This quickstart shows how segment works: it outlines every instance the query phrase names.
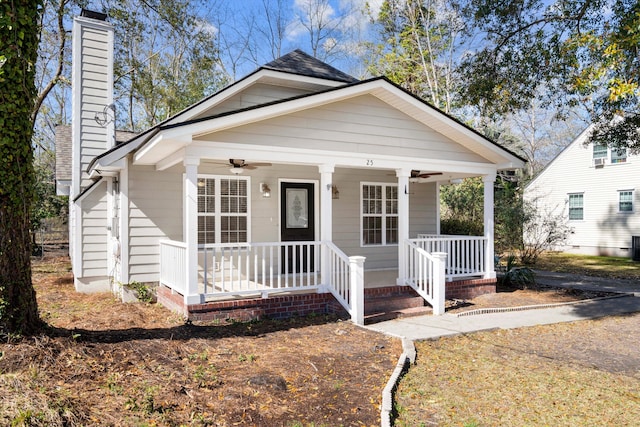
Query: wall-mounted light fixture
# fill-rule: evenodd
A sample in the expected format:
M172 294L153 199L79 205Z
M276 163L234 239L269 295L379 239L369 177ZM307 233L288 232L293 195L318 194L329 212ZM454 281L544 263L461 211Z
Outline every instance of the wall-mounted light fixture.
M336 185L332 185L331 187L332 195L332 199L339 199L339 191Z
M260 192L262 193L262 197L265 198L270 198L271 196L271 190L267 183L260 183Z

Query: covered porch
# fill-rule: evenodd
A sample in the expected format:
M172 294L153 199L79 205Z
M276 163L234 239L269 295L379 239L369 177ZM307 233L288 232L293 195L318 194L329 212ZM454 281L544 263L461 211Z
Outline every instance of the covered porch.
M292 75L275 76L258 74L197 106L184 117L176 117L133 142L100 158L92 167L103 172L109 167L120 167L127 178L121 180L121 191L128 191L129 218L123 218L130 240L121 242L123 252L133 254L123 261L123 272L142 281L157 281L182 308L200 306L226 300L272 300L287 295L318 295L336 302L357 324L363 322L364 296L376 288L410 288L433 307L433 314L443 314L447 284L472 280L494 281L494 181L499 170L519 168L523 161L463 124L428 105L382 78L317 91L318 79L296 78L295 88L305 93L256 104L244 105L245 94L277 96ZM464 178L481 176L484 181L484 234L476 237L440 236L439 188ZM221 109L223 104L233 100L231 109Z

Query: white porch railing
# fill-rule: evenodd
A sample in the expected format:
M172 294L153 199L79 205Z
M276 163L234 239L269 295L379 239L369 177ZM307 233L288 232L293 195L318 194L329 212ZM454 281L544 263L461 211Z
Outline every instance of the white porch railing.
M419 234L417 239L410 239L410 241L426 251L428 253L442 252L447 254L445 269L446 279L450 281L456 278L478 276L484 276L486 272L486 256L487 242L486 237L476 236Z
M432 306L434 315L440 315L445 313L445 264L447 260L447 254L442 252L429 253L414 242L406 240L407 256L407 268L405 280L406 284L411 287Z
M283 242L281 243L249 243L200 245L199 250L199 275L203 285L203 295L210 296L239 295L259 292L265 294L286 290L315 289L320 285L319 275L320 261L320 242Z
M332 243L325 243L328 250L328 266L329 276L326 284L333 295L349 313L355 324L364 324L364 270L363 266L365 258L357 256L349 257L336 246Z
M310 242L272 242L266 243L211 244L198 247L198 289L201 300L216 297L257 294L266 297L272 293L298 291L329 290L351 316L354 323L362 324L364 320L364 257L349 257L332 243ZM161 241L160 246L160 283L187 297L187 286L186 243L172 241ZM323 250L327 257L327 266L321 264Z
M186 281L186 252L187 248L185 243L174 241L161 241L160 246L160 283L168 286L175 291L185 295L187 290Z

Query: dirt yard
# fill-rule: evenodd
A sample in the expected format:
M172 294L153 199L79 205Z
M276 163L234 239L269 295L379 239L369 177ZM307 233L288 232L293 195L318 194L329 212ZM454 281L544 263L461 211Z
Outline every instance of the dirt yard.
M354 326L349 322L321 316L309 318L239 324L185 325L182 319L158 305L118 303L110 294L82 295L74 291L67 258L35 262L34 279L42 318L51 326L48 332L36 337L0 344L0 425L76 426L80 425L135 426L374 426L380 423L381 392L401 353L399 341Z

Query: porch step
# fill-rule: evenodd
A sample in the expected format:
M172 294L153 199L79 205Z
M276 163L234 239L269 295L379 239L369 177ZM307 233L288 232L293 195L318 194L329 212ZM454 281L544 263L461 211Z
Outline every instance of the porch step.
M433 310L429 305L425 306L425 302L422 297L411 295L400 295L396 296L389 296L370 298L365 298L365 324L370 324L400 318L430 314Z

